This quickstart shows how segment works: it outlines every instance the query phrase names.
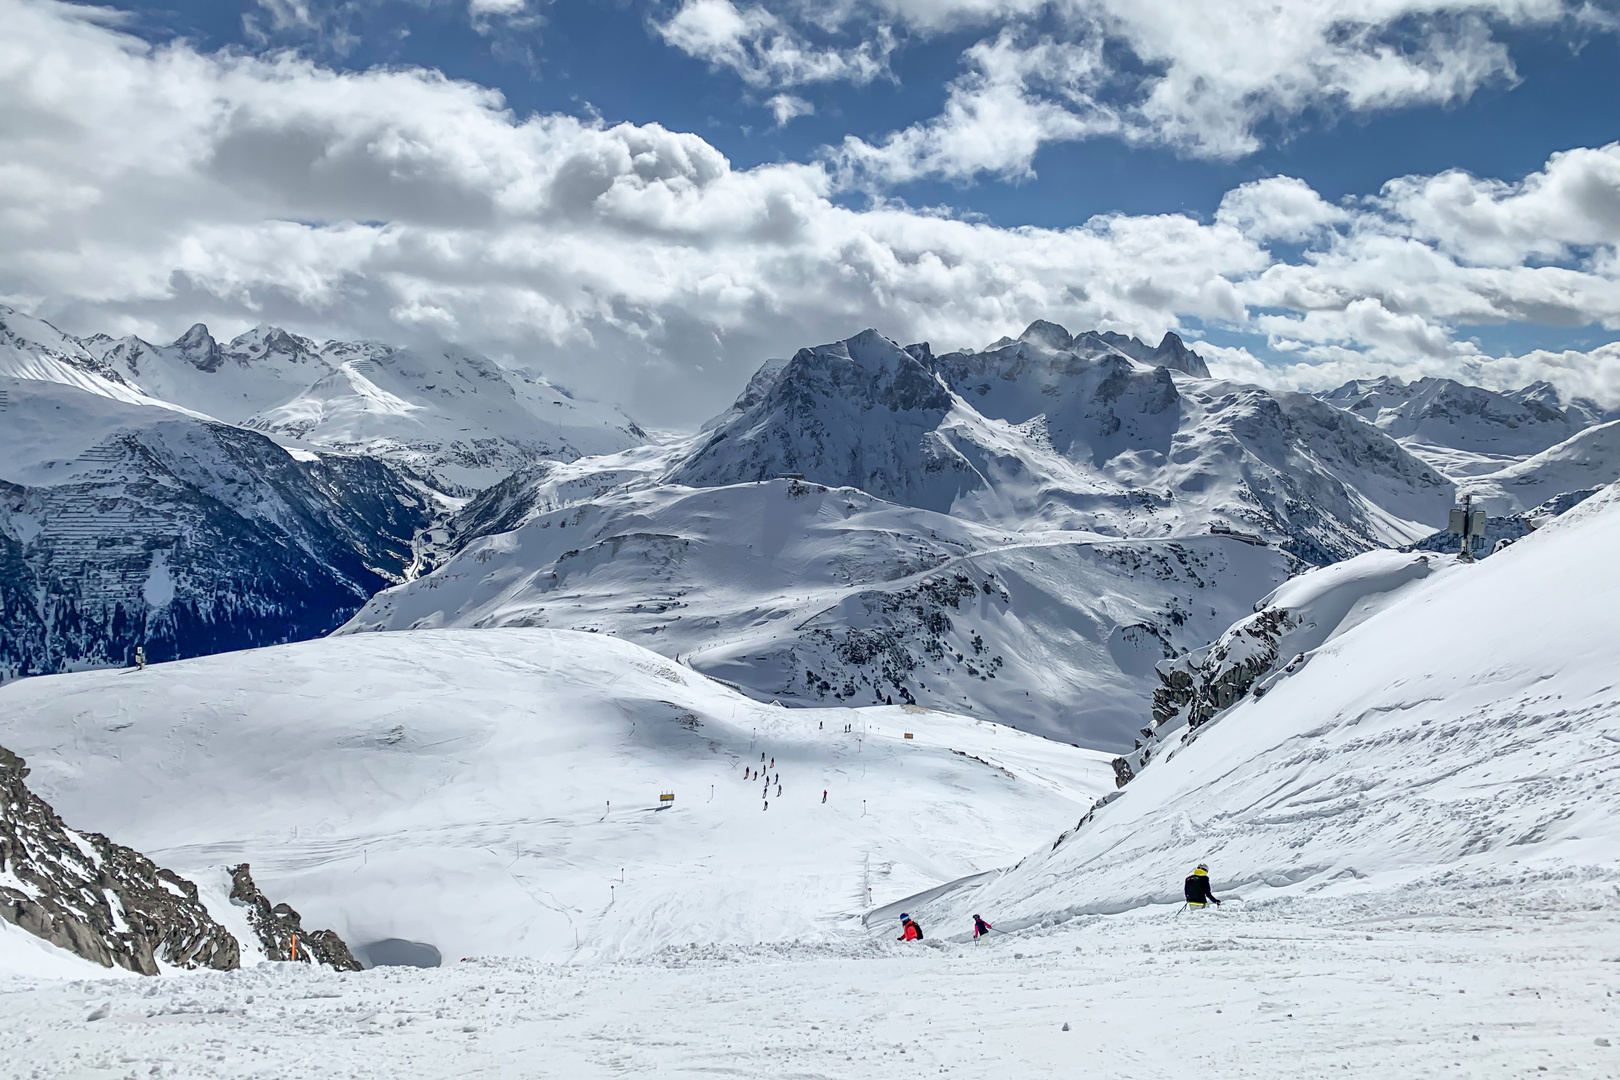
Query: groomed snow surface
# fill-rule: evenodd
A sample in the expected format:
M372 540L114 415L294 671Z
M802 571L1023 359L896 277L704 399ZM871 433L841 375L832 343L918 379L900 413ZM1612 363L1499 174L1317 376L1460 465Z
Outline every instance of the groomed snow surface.
M1435 896L1424 902L1297 900L1176 916L1170 910L1089 920L983 943L712 946L670 950L638 962L559 966L514 959L476 959L435 970L383 968L346 976L290 964L268 964L234 973L122 980L0 982L0 1075L56 1080L87 1077L276 1080L673 1077L1022 1080L1037 1077L1121 1080L1370 1077L1613 1078L1620 1058L1620 990L1613 896L1571 892L1560 903L1509 896L1484 907Z
M1379 589L1294 582L1279 594L1322 609L1365 592L1295 671L1176 742L1077 830L1073 822L1108 784L1103 757L964 717L893 709L786 710L760 704L621 640L537 629L369 634L155 667L27 680L0 690L0 741L31 760L31 783L75 827L105 830L184 873L247 857L269 893L360 945L387 935L438 944L447 966L341 975L282 964L144 980L0 976L0 1068L25 1077L584 1077L633 1075L787 1077L1023 1077L1614 1076L1620 1073L1620 663L1620 492L1612 488L1497 557ZM1201 859L1210 862L1219 909L1181 911L1179 880ZM883 910L921 891L925 944L901 946ZM781 770L785 794L764 811L758 785L740 778L762 747ZM977 945L968 936L976 912L1002 931ZM676 791L675 809L654 811L657 791Z
M669 944L847 939L869 908L1009 863L1074 823L1112 784L1110 757L968 717L898 707L805 710L763 704L640 647L603 635L533 629L372 633L151 666L145 672L103 671L18 681L1 690L0 743L29 761L29 785L73 826L104 831L186 876L247 860L267 896L292 903L310 926L331 926L356 948L390 938L432 944L446 957L500 953L567 962L646 954Z

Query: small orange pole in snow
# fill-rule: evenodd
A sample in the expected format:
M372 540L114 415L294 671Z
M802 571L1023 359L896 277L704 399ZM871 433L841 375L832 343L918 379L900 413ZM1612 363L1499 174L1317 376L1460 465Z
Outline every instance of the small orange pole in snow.
M296 934L291 936L291 952L290 959L296 961L297 959L297 953L298 939Z

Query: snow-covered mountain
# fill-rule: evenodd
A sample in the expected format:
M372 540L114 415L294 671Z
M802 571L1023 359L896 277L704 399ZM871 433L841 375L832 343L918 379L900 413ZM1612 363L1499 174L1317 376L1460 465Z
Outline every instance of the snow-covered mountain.
M862 491L786 479L697 489L662 485L590 495L575 466L558 466L520 492L488 493L457 518L465 546L436 572L375 596L341 632L442 627L538 626L608 633L638 642L765 699L833 704L915 703L990 717L1063 740L1115 750L1129 746L1155 688L1154 663L1201 645L1288 575L1284 553L1225 535L1127 541L1073 531L1015 532L879 500Z
M0 378L0 679L91 666L128 664L139 644L153 661L320 635L344 621L379 588L401 579L414 558L412 536L438 510L436 495L375 458L286 450L259 434L203 418L140 397L128 402L60 382Z
M132 336L117 339L101 334L78 339L10 308L0 306L0 375L65 382L123 400L139 394L233 424L244 425L307 447L369 454L422 473L442 491L467 495L543 458L563 459L614 452L647 440L645 434L617 408L577 399L544 379L462 351L402 349L375 342L314 341L274 327L259 326L222 345L199 323L166 347Z
M505 369L485 358L455 350L358 350L329 344L322 357L350 356L298 395L245 419L245 426L317 446L366 453L403 463L435 479L442 490L466 494L484 488L541 459L574 460L582 456L612 453L646 440L645 433L617 409L578 400L541 378Z
M1577 425L1588 426L1620 420L1620 408L1608 408L1587 397L1568 395L1552 384L1544 381L1537 381L1522 388L1504 393L1506 397L1531 407L1539 407L1561 412Z
M1593 491L1620 480L1620 419L1588 427L1566 440L1535 455L1497 471L1467 481L1462 487L1492 516L1522 514L1552 498L1568 493Z
M0 743L28 757L31 787L78 827L117 828L119 838L184 875L246 860L268 894L294 898L308 920L333 927L359 952L382 939L423 943L449 959L493 953L575 961L651 954L696 940L729 946L846 940L868 907L1003 864L1071 822L1113 783L1107 757L969 717L911 708L785 709L754 701L638 646L604 636L543 630L460 630L350 636L160 665L139 673L91 672L17 681L0 689Z
M715 486L796 474L826 485L858 487L886 500L1009 528L1050 527L1135 537L1187 535L1217 524L1266 537L1307 563L1323 564L1375 546L1403 543L1426 534L1451 503L1452 483L1385 434L1306 394L1276 394L1254 387L1173 374L1167 366L1148 367L1093 333L1072 337L1062 327L1037 322L1016 341L1005 339L983 352L934 356L927 345L900 346L872 330L842 342L799 351L790 361L762 368L736 406L674 462L664 481L688 486Z
M873 331L762 366L731 410L691 439L573 463L547 463L486 490L450 520L431 558L438 570L375 597L344 632L439 627L543 626L623 635L770 701L915 702L985 715L1086 746L1125 750L1143 727L1158 683L1154 665L1203 646L1297 568L1429 535L1450 509L1453 486L1382 432L1309 395L1281 394L1143 365L1103 337L1039 323L983 352L934 356L926 345L901 347ZM1179 341L1134 352L1174 357Z
M1387 377L1351 381L1318 397L1377 426L1444 474L1457 479L1493 472L1568 439L1589 424L1612 418L1599 406L1585 398L1566 403L1549 383L1537 383L1513 392L1501 393L1443 378L1425 378L1410 382Z
M1009 928L1180 901L1176 868L1207 860L1217 895L1237 893L1250 905L1267 898L1319 894L1348 902L1360 896L1441 884L1460 900L1484 900L1506 885L1600 885L1613 893L1620 820L1611 791L1620 780L1620 689L1614 681L1614 648L1620 629L1620 486L1612 486L1488 561L1463 565L1433 556L1371 556L1297 578L1268 607L1300 617L1280 653L1304 652L1204 723L1180 730L1122 792L1095 810L1079 827L1001 876L965 885L919 907L931 919L959 921L978 908L998 910Z

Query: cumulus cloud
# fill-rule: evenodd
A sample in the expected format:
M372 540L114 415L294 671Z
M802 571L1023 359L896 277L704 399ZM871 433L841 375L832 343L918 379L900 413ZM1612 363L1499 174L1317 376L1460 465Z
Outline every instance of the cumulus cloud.
M1436 176L1400 178L1385 185L1381 200L1384 211L1403 220L1412 234L1433 241L1442 250L1474 263L1510 267L1531 258L1566 259L1575 253L1615 248L1620 242L1620 143L1601 148L1581 148L1553 155L1545 169L1516 184L1477 178L1455 169Z
M694 423L725 404L760 360L870 327L944 348L981 345L1038 317L1156 337L1167 328L1218 326L1288 360L1279 379L1380 369L1541 373L1573 384L1586 377L1580 358L1549 353L1495 363L1463 336L1471 323L1527 319L1620 327L1620 269L1607 219L1614 147L1559 155L1539 174L1508 186L1468 178L1485 210L1458 211L1457 182L1406 178L1357 203L1333 208L1299 181L1277 178L1236 189L1212 222L1181 215L1103 215L1071 229L1000 228L879 199L863 210L839 203L836 177L820 163L778 163L740 170L696 134L558 115L515 116L497 92L430 71L392 68L345 74L292 55L201 54L184 42L152 48L85 9L35 0L0 0L0 99L7 103L0 146L0 297L76 331L134 332L168 341L199 318L226 334L266 320L309 334L460 343L520 363L534 363L585 393L622 401L650 423ZM1467 257L1550 227L1563 259L1512 264ZM1305 236L1305 255L1282 261L1265 244ZM1601 349L1590 365L1613 364Z
M780 87L841 80L863 85L887 73L894 41L887 27L879 25L865 40L846 48L814 47L798 29L760 4L740 8L729 0L687 0L667 21L655 25L665 42L713 66L729 68L752 87Z
M1584 8L1566 0L1325 0L1319 3L1279 4L1269 0L1049 0L1045 2L882 0L870 5L831 0L783 4L782 9L856 33L864 18L882 18L913 34L980 26L991 33L964 53L943 112L871 142L851 138L838 151L845 168L868 172L875 184L930 175L963 182L984 174L1006 177L1027 176L1041 145L1107 135L1138 145L1165 146L1192 157L1235 159L1259 149L1265 124L1286 125L1308 111L1357 113L1463 101L1484 85L1511 83L1517 76L1507 48L1493 36L1493 25L1521 26L1559 22L1592 30L1601 24Z
M1352 216L1346 211L1327 203L1304 181L1291 177L1277 176L1244 184L1224 195L1216 214L1216 221L1233 227L1256 241L1280 240L1292 242L1303 242L1320 233L1325 227L1348 222Z
M1122 132L1124 125L1117 111L1096 101L1096 92L1106 75L1100 37L1087 42L1061 42L1047 36L1028 43L1014 30L973 46L965 55L971 71L950 84L944 111L929 121L903 129L875 145L851 135L833 155L844 184L900 183L936 175L960 181L985 173L1028 176L1036 152L1046 143Z

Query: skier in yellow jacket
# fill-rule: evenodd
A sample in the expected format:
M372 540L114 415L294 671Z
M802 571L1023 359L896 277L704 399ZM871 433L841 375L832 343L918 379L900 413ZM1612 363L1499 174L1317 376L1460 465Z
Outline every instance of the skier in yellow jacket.
M1207 864L1200 863L1191 875L1186 878L1184 884L1184 896L1189 907L1203 909L1209 901L1219 906L1222 902L1214 896L1211 890Z

